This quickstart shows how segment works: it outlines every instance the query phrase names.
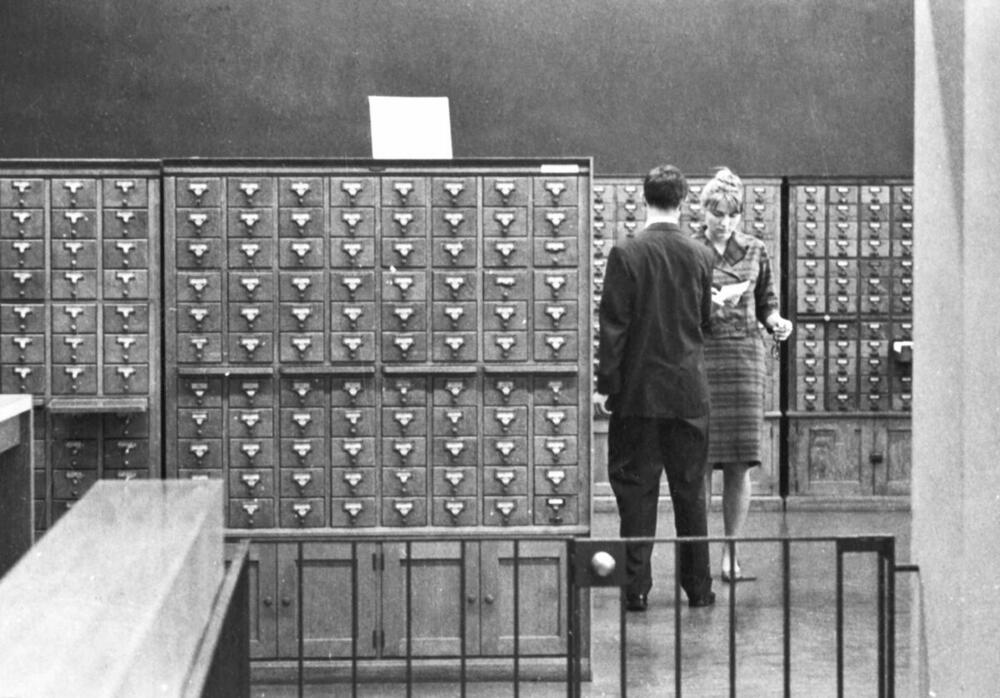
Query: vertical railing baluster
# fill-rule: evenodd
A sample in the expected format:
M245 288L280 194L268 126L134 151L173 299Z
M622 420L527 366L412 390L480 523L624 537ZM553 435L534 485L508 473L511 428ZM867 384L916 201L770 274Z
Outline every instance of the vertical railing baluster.
M843 593L843 554L841 541L837 539L836 548L836 669L837 691L838 698L842 698L844 694L844 637L843 628L844 624Z
M675 621L675 645L674 649L675 659L675 698L681 698L682 692L682 664L681 641L681 587L680 582L681 564L680 543L674 540L674 599Z
M620 643L619 659L620 667L620 695L624 698L627 694L627 652L626 607L626 593L624 587L619 587L619 621Z
M358 637L359 629L358 596L358 550L356 541L351 541L351 625L352 629L351 650L351 676L352 688L351 692L352 698L357 698L358 680Z
M520 540L515 538L513 553L513 605L514 609L513 624L513 640L514 644L513 649L513 683L514 698L518 698L519 694L520 646L520 626L519 622L520 604L519 565Z
M413 681L412 670L412 575L412 541L406 540L404 549L405 555L405 611L406 655L405 661L406 693L407 698L412 696Z
M886 692L887 669L886 664L886 568L884 551L880 550L876 554L877 578L877 668L878 694L879 698L885 698Z
M791 628L790 608L791 600L790 565L790 541L787 537L782 540L782 576L783 598L783 672L784 694L785 698L790 698L791 694L791 640L790 636Z
M303 698L304 692L304 638L305 632L304 628L303 597L303 555L303 543L300 539L296 546L296 582L297 596L296 600L297 610L297 644L298 694L299 698Z
M729 585L729 651L728 655L729 667L730 698L736 698L736 591L737 587L736 578L736 547L734 539L730 539L726 544L729 552L730 566L728 571L732 581Z

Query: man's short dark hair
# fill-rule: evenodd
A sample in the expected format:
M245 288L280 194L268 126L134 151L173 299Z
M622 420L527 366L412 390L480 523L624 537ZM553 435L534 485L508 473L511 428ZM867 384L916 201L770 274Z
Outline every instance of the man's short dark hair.
M678 208L688 194L688 187L686 179L683 174L677 167L670 165L663 165L653 169L644 177L643 188L644 195L647 205L666 210Z

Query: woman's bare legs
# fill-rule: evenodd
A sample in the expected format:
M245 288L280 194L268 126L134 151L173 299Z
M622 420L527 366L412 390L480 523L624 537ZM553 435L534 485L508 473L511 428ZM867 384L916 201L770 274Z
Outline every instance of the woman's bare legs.
M750 463L726 463L723 467L724 478L722 503L723 509L724 532L726 536L735 537L741 536L748 514L751 496ZM740 568L738 558L734 563L730 559L730 547L728 543L723 548L722 569L723 577L739 576Z

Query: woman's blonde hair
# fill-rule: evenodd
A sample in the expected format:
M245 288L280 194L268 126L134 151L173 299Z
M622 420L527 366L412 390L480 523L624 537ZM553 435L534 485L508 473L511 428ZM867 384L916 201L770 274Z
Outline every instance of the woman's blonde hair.
M721 168L710 181L703 186L699 198L702 209L717 215L726 215L736 213L742 213L744 201L744 190L742 180L727 168Z

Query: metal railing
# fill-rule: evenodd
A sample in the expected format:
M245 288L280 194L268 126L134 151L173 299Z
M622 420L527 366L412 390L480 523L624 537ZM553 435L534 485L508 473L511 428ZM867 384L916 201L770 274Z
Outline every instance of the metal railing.
M564 692L570 698L581 698L591 677L607 690L608 675L598 677L597 664L590 660L591 587L618 587L618 694L629 695L629 630L632 620L625 610L625 551L628 542L649 542L673 548L674 570L679 563L680 546L698 539L727 546L735 560L735 545L777 545L780 574L781 683L767 690L792 695L794 677L792 615L796 600L796 580L793 576L793 546L834 546L834 593L806 599L805 611L834 604L835 659L829 689L836 687L836 696L846 695L848 663L845 653L845 555L874 555L877 564L874 589L852 580L852 609L861 597L875 605L873 638L878 643L873 676L849 677L875 689L879 698L896 695L896 571L913 571L910 566L896 566L895 537L886 535L682 539L610 539L503 536L500 531L495 535L432 540L405 536L364 539L336 536L311 536L302 541L278 543L293 547L297 574L297 656L292 660L299 697L314 682L308 670L334 661L341 669L335 695L358 695L359 684L374 681L403 685L409 698L417 681L428 681L428 672L417 671L423 664L434 664L434 683L456 684L462 697L483 677L468 670L472 662L503 663L503 681L517 698L528 681L537 696L537 676L524 674L524 663L540 660L565 665L565 671L548 672L545 696ZM350 657L307 655L304 569L308 561L305 545L336 542L349 552L350 576ZM452 559L459 599L453 637L458 637L457 651L424 653L418 646L414 631L414 546L453 544L459 547L458 557ZM361 594L372 591L360 588L359 572L372 547L401 546L402 576L402 628L402 656L386 657L360 651ZM525 650L521 624L526 592L521 570L525 567L525 547L543 542L565 546L564 626L564 643L553 651L540 651L537 645ZM471 614L465 601L472 585L480 583L468 573L470 549L489 541L511 546L509 559L510 585L504 591L512 615L509 651L471 649L466 642ZM738 584L731 584L728 594L719 594L719 606L728 606L727 659L713 665L713 670L728 670L728 695L737 696L740 604ZM673 695L680 697L685 689L684 637L685 621L692 614L682 612L683 598L678 575L674 574L673 597L666 610L673 606L673 666L660 667L661 673L672 673ZM600 671L613 673L613 665L602 652ZM449 666L446 679L439 673L442 666ZM379 664L374 670L362 671L367 664ZM606 617L602 617L604 632L610 628Z

